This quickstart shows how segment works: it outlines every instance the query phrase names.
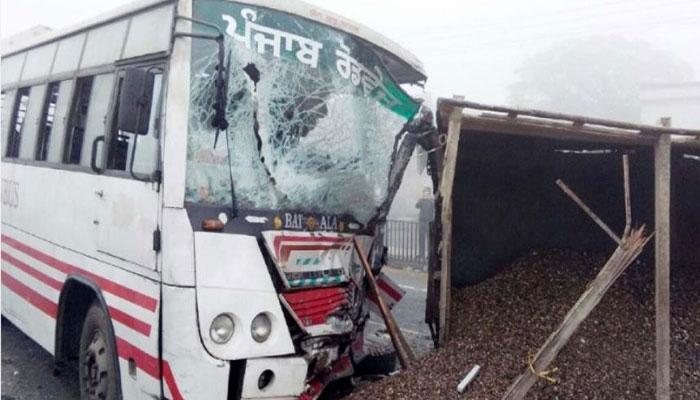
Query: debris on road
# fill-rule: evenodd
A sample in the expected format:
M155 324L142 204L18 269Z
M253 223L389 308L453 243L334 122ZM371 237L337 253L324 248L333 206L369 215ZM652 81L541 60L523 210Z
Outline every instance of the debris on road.
M457 386L457 390L459 393L463 393L471 381L475 378L478 373L480 369L480 365L475 365L465 377Z
M453 291L450 341L445 346L417 360L409 370L359 388L349 399L464 399L465 394L458 394L453 386L473 364L487 365L464 393L471 399L500 399L513 381L528 364L528 357L535 353L546 336L554 330L606 260L607 254L558 250L535 251L515 261L500 274L480 284ZM642 258L634 263L617 281L554 362L556 385L540 378L526 398L534 399L618 398L623 399L653 398L655 393L654 280L652 263ZM677 399L700 399L700 275L700 269L695 266L674 265L671 284L672 326L672 391Z

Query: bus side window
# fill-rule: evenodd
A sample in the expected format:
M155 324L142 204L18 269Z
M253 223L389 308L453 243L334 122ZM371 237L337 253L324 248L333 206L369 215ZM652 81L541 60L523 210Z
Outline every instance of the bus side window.
M78 78L74 96L69 128L67 132L64 154L64 162L70 164L76 164L86 167L90 167L92 143L94 139L104 134L105 130L105 123L111 94L113 86L114 73Z
M42 113L41 121L39 125L38 139L36 148L35 159L41 161L45 161L47 158L48 149L52 130L53 129L57 103L58 99L60 82L51 82L48 87Z
M30 89L29 87L19 88L16 96L11 119L7 141L5 156L9 158L17 158L19 154L22 130L24 126L29 99Z
M136 143L136 151L134 155L134 163L133 172L142 175L151 175L158 167L158 120L160 113L160 104L159 100L162 86L162 73L156 73L154 80L153 91L150 95L151 99L151 107L149 119L149 132L145 135L136 135L129 132L116 130L117 112L119 105L118 101L121 91L122 78L120 76L117 86L116 98L113 116L112 131L110 135L110 142L108 150L107 168L117 170L128 170L132 156L134 143Z
M114 73L95 75L90 100L90 105L85 125L85 129L80 160L80 166L90 167L92 147L94 140L100 136L105 135L108 117L110 102L114 86ZM102 164L101 159L99 164Z
M38 134L40 131L39 124L48 86L47 84L32 86L26 110L21 136L21 143L18 157L23 160L34 160Z
M47 143L45 144L46 150L46 161L53 163L61 163L63 160L63 148L66 142L65 137L71 132L66 132L70 126L70 114L73 101L71 97L76 83L73 79L68 79L60 82L50 136Z
M87 115L92 88L93 80L92 76L77 78L69 122L64 149L63 162L69 164L79 164L87 119Z

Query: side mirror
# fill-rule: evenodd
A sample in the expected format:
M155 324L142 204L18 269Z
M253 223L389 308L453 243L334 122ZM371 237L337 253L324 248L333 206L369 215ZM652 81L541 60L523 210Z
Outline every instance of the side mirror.
M142 135L148 134L151 108L152 95L154 84L154 74L145 70L137 68L127 68L123 78L122 78L118 112L117 125L117 129L127 132Z

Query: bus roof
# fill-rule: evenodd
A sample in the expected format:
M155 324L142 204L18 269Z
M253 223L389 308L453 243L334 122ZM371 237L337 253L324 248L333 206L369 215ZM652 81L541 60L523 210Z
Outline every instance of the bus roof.
M400 83L409 83L425 80L426 76L421 61L413 54L386 37L371 29L337 14L299 0L234 0L240 3L254 5L282 11L327 25L355 36L370 43L376 47L379 55L395 79ZM175 3L175 0L138 0L69 27L37 33L35 29L12 36L2 40L0 54L5 57L79 32L162 4Z

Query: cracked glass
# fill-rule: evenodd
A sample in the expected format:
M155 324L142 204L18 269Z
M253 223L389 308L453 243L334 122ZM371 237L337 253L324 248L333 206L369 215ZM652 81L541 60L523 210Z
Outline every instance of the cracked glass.
M218 0L196 0L194 4L194 18L216 24L225 33L225 49L230 56L229 85L226 116L230 127L221 133L215 145L216 130L211 127L215 98L214 76L218 63L217 45L214 41L195 39L192 45L191 85L186 187L186 201L205 204L230 205L234 201L237 209L294 210L350 215L363 223L367 222L386 197L391 154L395 137L418 109L418 104L395 83L370 44L345 33L315 22L274 10ZM193 30L206 34L212 31L195 24Z

